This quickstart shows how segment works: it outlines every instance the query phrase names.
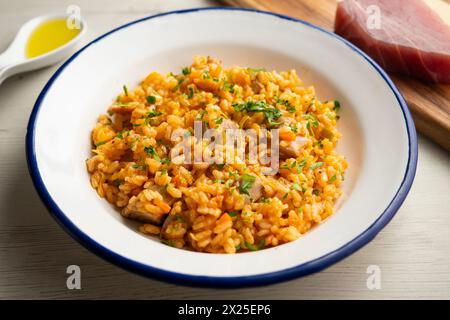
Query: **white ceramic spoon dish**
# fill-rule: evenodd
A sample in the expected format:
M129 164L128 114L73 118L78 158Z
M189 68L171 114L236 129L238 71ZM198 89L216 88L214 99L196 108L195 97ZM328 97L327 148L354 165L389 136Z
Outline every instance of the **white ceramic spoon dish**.
M0 84L7 78L15 74L33 70L48 66L61 61L75 51L76 46L87 30L87 26L84 20L80 20L80 31L76 37L64 45L45 54L32 58L27 58L25 48L28 40L33 31L42 23L54 19L67 18L67 15L55 14L51 14L34 18L25 23L19 30L15 38L8 48L4 52L0 54Z
M417 160L417 145L415 128L405 102L385 72L357 48L334 34L304 22L280 15L251 10L223 8L208 8L173 12L145 18L120 27L96 39L71 57L54 75L40 94L30 118L27 136L27 153L30 172L38 193L58 222L83 245L110 261L135 272L173 282L220 287L235 287L273 283L319 271L344 258L370 241L392 218L406 197L414 177ZM270 249L233 255L200 253L172 248L139 233L131 222L124 220L117 211L91 188L85 164L91 149L90 134L99 114L104 113L124 84L132 87L153 70L163 72L176 71L189 64L195 54L209 55L223 60L225 66L236 65L279 70L296 69L306 85L315 85L320 100L338 99L342 105L339 129L344 134L338 145L339 152L345 155L349 164L344 187L345 194L332 216L296 241Z

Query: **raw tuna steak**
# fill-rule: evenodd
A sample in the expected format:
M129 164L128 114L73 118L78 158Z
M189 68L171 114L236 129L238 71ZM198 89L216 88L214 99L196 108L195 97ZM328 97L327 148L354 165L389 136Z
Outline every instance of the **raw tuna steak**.
M450 28L432 8L421 0L343 0L338 5L335 23L335 32L344 37L364 51L380 64L385 70L410 76L430 82L450 83Z

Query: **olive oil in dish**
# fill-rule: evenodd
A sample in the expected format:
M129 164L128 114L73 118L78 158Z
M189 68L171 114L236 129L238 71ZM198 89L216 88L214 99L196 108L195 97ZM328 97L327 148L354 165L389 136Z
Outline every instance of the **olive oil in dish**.
M80 33L80 29L69 29L66 23L66 19L60 18L46 21L37 26L35 30L31 33L26 45L25 52L26 57L29 59L45 54L58 48L64 45L73 39Z

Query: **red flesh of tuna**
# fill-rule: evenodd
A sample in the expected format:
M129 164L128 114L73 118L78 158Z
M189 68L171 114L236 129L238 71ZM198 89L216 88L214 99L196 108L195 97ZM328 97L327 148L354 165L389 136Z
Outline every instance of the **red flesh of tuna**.
M353 43L369 55L387 71L407 75L430 82L450 84L450 27L441 19L439 15L421 0L343 0L338 5L335 23L335 32ZM374 13L372 5L376 5L380 10L380 28L373 28L374 24L367 23L370 15Z

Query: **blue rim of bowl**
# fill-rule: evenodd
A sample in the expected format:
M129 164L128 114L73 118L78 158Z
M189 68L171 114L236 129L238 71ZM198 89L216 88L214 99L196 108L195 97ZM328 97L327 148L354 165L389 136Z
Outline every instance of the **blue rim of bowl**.
M173 283L196 286L223 288L231 288L266 285L281 282L311 274L322 270L343 259L356 251L372 240L394 216L404 201L410 189L415 176L418 154L417 138L414 124L406 103L399 91L386 73L368 56L348 41L337 35L307 22L287 16L259 10L251 9L224 7L210 7L206 8L197 8L167 12L143 18L129 23L112 30L90 42L70 57L54 74L42 90L32 110L27 128L26 143L26 152L29 171L36 189L41 199L55 219L70 235L88 249L103 258L123 268L145 276ZM236 11L251 12L276 17L301 24L320 31L342 42L365 59L382 77L395 95L404 116L408 137L409 150L407 168L400 186L389 205L371 226L354 239L341 247L321 257L288 269L256 275L227 277L190 275L159 269L130 259L114 252L98 243L72 223L52 198L44 184L37 163L35 149L35 126L41 104L47 92L59 75L79 54L98 41L111 34L132 25L151 19L168 15L188 13L211 10Z

